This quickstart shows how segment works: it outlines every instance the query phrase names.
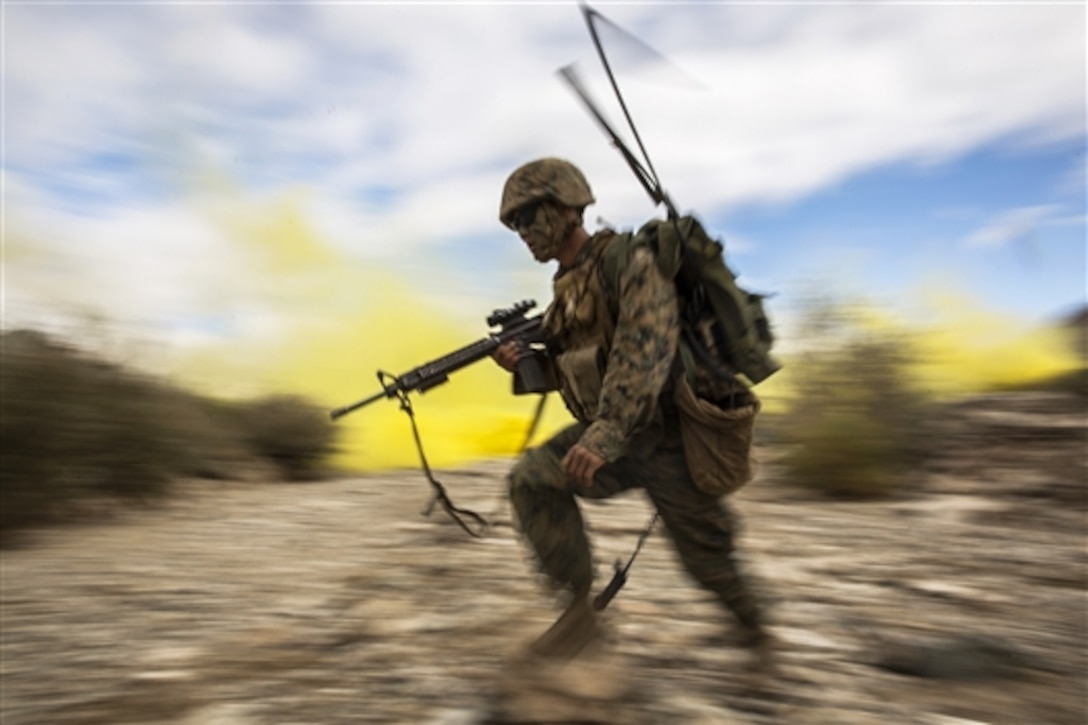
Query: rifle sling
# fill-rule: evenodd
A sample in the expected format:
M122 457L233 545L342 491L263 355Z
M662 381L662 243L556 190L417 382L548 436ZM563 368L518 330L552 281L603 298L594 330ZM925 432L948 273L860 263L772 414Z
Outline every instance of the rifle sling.
M397 377L379 371L378 375L384 386L384 378L391 378L395 388L395 393L401 408L408 416L424 474L434 490L434 496L421 513L425 516L429 517L436 503L440 503L442 507L465 532L476 538L482 538L488 531L488 523L479 515L473 511L457 507L448 496L444 487L434 476L427 461L413 411L408 392L396 385ZM465 521L466 517L472 521L471 525Z
M633 552L625 565L618 558L615 564L614 576L608 585L593 599L592 606L595 611L601 611L606 608L611 601L627 581L627 574L639 553L645 541L653 530L661 513L656 511L642 531Z

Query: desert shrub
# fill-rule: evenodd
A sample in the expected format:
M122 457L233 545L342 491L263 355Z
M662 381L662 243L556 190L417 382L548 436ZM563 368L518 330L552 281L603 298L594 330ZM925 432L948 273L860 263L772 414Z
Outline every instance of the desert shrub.
M933 407L910 381L907 368L910 362L907 340L899 334L869 330L845 308L826 305L814 307L812 324L807 327L814 335L806 352L790 362L793 385L789 412L781 422L780 434L788 452L784 457L786 480L793 484L834 496L857 498L883 497L897 491L925 456L932 429Z
M178 454L175 441L162 434L161 409L152 383L111 364L83 355L76 350L42 334L30 330L5 333L0 346L0 434L0 490L3 500L0 529L46 521L62 516L80 500L101 496L147 499L162 493Z
M327 412L303 399L295 396L271 396L233 405L232 417L240 437L256 454L277 465L285 477L295 480L311 478L319 474L321 464L334 450L335 430L329 423Z
M90 507L99 510L117 501L150 501L163 494L171 481L179 477L232 478L249 471L265 457L290 477L311 476L332 448L334 430L319 409L297 398L272 398L245 403L225 403L204 398L160 380L105 361L38 331L16 330L0 335L0 533L6 541L11 530L66 519Z

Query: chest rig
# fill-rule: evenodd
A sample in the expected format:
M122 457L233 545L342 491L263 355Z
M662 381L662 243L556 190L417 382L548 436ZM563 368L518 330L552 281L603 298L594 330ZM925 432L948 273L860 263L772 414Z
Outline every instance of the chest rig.
M566 405L576 419L582 422L590 422L596 414L605 370L615 328L615 310L603 277L602 259L610 244L620 238L614 231L606 230L592 236L573 266L558 273L553 281L553 301L545 313L543 324L558 374L561 394Z

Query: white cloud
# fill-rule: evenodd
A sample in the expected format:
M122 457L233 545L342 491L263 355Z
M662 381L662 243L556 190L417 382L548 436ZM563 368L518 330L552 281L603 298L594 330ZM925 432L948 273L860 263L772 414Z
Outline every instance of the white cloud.
M127 313L166 318L176 310L197 314L238 297L227 281L247 278L232 241L202 213L206 174L234 176L242 197L305 189L312 223L335 248L357 256L409 260L456 239L494 235L499 191L505 175L525 159L546 154L568 157L586 169L600 202L589 214L629 227L652 213L646 196L578 102L554 76L557 68L577 59L594 94L627 138L575 5L449 5L16 6L7 10L4 120L8 171L7 210L59 259L71 260L49 271L15 262L4 294L94 300ZM891 5L859 3L827 6L687 5L615 5L601 9L707 86L698 92L639 82L641 73L608 35L627 98L663 181L679 205L711 216L743 203L795 198L881 164L940 160L1012 137L1029 144L1084 134L1084 7L1049 5ZM976 232L969 244L1000 244L1003 229L1038 222L1053 210L1033 206ZM135 159L120 169L101 162L111 153ZM71 194L72 188L96 193L93 209ZM273 309L275 300L253 292L258 310ZM481 264L467 248L463 264ZM366 201L377 190L381 204Z
M773 42L738 47L702 47L676 56L698 76L710 80L717 90L708 94L650 91L640 106L642 126L670 179L678 179L677 196L697 196L692 203L711 204L724 192L732 203L803 194L867 168L896 161L944 158L1017 133L1049 139L1083 133L1084 81L1084 28L1070 8L954 6L910 7L849 6L809 11L800 22L780 27Z
M242 25L228 15L216 11L215 16L196 22L186 14L186 22L169 33L160 49L159 65L164 70L171 70L181 79L205 84L209 90L244 95L257 101L295 91L314 74L316 68L310 51L302 41L289 35L289 29L275 33L255 25ZM203 9L198 9L194 15L199 15Z
M1038 205L1014 209L1003 212L964 238L964 245L970 247L1002 247L1014 242L1027 240L1037 228L1058 223L1069 223L1056 216L1061 207L1054 205Z
M235 275L245 261L214 217L188 205L166 204L113 206L107 215L73 215L53 206L53 199L15 179L5 189L8 210L5 220L4 298L7 326L25 325L54 308L70 318L91 315L109 316L133 325L167 326L184 317L207 315L237 303L243 275Z

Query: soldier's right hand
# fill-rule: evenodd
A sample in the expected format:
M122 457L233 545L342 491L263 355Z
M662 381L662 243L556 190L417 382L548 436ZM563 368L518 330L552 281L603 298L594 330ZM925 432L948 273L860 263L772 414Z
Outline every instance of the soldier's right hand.
M524 354L524 350L518 342L514 341L509 341L496 348L492 355L492 357L498 365L507 371L512 373L516 371L518 361Z

